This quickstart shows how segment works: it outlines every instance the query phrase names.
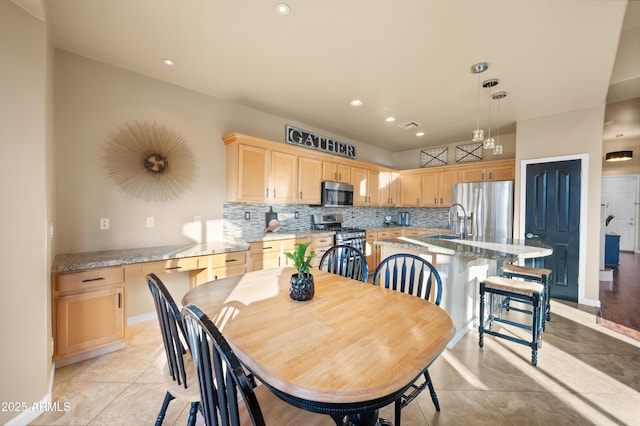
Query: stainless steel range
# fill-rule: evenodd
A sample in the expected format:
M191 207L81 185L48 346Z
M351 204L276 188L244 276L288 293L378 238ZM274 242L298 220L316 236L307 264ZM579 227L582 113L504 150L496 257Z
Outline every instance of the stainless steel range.
M348 245L353 246L361 250L364 250L366 238L366 230L341 226L344 219L343 214L338 213L336 214L315 214L311 216L312 225L312 229L317 230L335 231L334 242L335 245Z

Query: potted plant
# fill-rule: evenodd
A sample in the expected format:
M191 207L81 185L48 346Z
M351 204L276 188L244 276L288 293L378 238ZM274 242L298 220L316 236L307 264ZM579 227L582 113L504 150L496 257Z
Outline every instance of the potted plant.
M306 243L302 243L297 245L293 253L285 253L286 256L294 262L294 266L298 271L298 273L292 275L290 283L290 297L294 300L302 301L309 300L314 296L314 282L313 275L310 274L311 260L315 255L315 253L312 249L307 256L306 252L310 242Z

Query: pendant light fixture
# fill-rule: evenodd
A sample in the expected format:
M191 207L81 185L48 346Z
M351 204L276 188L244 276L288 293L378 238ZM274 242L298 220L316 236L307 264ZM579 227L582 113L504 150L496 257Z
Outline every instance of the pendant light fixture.
M507 96L507 91L499 91L493 93L491 97L494 100L498 100L497 123L497 140L495 145L493 149L493 154L494 156L503 154L503 146L500 142L500 101Z
M482 142L484 139L484 131L480 128L479 124L480 94L480 79L479 74L487 70L489 65L485 62L481 62L471 66L471 74L478 74L477 97L477 112L476 129L472 131L472 142Z
M484 140L483 148L487 150L490 149L494 149L495 145L495 139L491 135L491 103L493 97L489 96L489 115L488 134L488 138ZM482 82L482 87L489 89L490 93L491 88L497 85L499 80L495 79L490 79Z

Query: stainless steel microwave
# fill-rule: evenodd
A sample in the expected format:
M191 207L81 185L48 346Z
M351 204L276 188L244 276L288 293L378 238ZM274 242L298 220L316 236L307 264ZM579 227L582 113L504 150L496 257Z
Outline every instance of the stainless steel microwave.
M334 207L353 206L353 185L344 183L326 181L322 182L321 195L321 204L325 207Z

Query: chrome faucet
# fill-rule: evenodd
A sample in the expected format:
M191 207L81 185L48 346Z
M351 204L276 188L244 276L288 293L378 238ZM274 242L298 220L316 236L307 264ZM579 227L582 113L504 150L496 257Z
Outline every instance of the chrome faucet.
M453 203L450 207L448 211L448 221L449 229L453 231L453 226L452 228L453 223L451 219L451 213L456 210L453 208L457 206L461 208L463 212L462 222L462 226L460 228L460 237L464 239L466 238L466 223L467 215L463 205L459 203Z

